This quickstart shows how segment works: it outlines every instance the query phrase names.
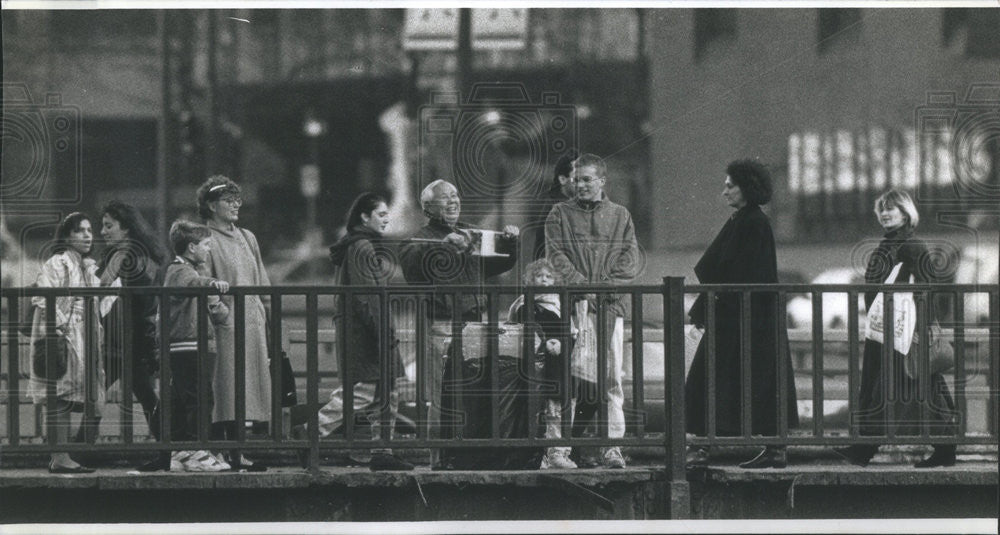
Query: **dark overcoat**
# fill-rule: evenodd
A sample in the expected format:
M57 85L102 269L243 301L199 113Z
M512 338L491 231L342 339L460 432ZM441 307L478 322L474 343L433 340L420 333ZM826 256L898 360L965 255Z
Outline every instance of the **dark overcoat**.
M892 425L898 435L912 435L921 433L921 404L925 405L925 412L929 422L932 435L954 434L956 418L955 405L946 381L940 373L931 374L929 384L931 391L926 395L919 392L919 380L908 376L903 365L904 355L893 349L891 357L893 361L892 372L886 365L883 344L866 338L864 346L858 406L852 415L852 425L858 426L861 435L884 435L889 429L886 423L888 406L893 406ZM894 284L907 284L912 276L915 283L943 282L942 273L949 271L947 266L939 270L925 242L915 237L911 229L904 227L887 233L869 258L865 275L866 283L883 284L896 264L903 264ZM864 295L866 310L870 309L877 295L874 290ZM918 344L912 344L910 353L918 352ZM931 316L937 316L935 307L930 307Z
M785 344L785 352L780 365L785 368L786 416L789 429L798 426L798 417L793 371L785 333L777 333L777 299L773 292L755 292L751 294L750 353L741 359L741 298L739 292L716 294L714 333L708 328L697 350L687 379L685 397L687 431L697 435L706 435L706 362L709 337L714 336L716 352L715 359L716 431L719 436L741 435L742 383L742 364L750 363L752 434L775 435L777 430L778 405L777 400L778 371L777 362L778 343ZM699 282L707 284L778 283L776 253L772 229L767 217L758 206L748 205L733 213L694 268ZM706 294L701 294L691 310L691 319L695 324L708 326L706 315Z
M377 382L380 378L382 345L388 346L391 369L388 375L392 378L403 376L404 372L394 327L389 310L383 309L378 294L355 294L348 305L352 318L347 338L347 351L341 363L352 382ZM337 267L337 283L345 286L382 287L387 285L394 268L390 261L391 254L378 233L363 226L357 226L335 245L331 246L331 259ZM389 315L388 330L383 332L381 319L383 315Z

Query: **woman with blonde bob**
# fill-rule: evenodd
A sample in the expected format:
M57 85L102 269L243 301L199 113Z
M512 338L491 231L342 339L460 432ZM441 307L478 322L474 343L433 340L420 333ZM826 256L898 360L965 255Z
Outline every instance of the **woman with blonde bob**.
M887 362L883 355L883 343L866 338L864 347L859 398L850 425L858 425L861 435L884 436L892 425L898 435L920 434L921 428L921 403L925 405L932 435L950 435L954 433L956 415L954 403L946 382L940 372L930 375L930 395L918 393L920 379L907 376L904 364L907 355L892 351L893 366L888 369L882 368ZM914 231L919 222L919 214L912 198L905 192L893 189L886 192L875 201L874 214L885 232L884 237L868 259L865 276L866 283L884 284L898 264L900 269L892 284L909 284L912 275L913 283L939 282L941 273L931 258L927 244L915 236ZM918 468L955 465L956 448L955 444L936 444L932 455L914 465ZM833 449L852 464L866 466L878 450L878 444L865 444ZM870 311L879 292L871 290L864 295L866 310ZM892 422L886 421L886 408L892 403ZM914 342L909 349L910 356L916 355L918 344ZM933 306L929 317L935 318Z

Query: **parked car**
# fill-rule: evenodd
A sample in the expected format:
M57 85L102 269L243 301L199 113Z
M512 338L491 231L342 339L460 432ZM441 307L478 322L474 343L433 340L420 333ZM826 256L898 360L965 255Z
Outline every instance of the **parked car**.
M838 292L823 292L823 324L825 329L843 329L847 327L847 311L848 297L846 293ZM812 327L812 294L805 294L796 296L788 300L786 308L787 320L787 328L792 329L807 329ZM822 272L811 281L812 284L864 284L864 279L863 275L850 268L834 268ZM859 325L863 324L865 315L863 298L859 294L857 313L859 317Z

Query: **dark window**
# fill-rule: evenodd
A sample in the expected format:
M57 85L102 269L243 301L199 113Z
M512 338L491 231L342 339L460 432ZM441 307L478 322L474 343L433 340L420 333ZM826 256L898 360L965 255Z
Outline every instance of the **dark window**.
M860 35L862 18L861 9L856 8L848 9L818 9L818 52L824 53L841 43L856 41Z
M734 41L737 35L737 9L694 9L694 34L695 60L701 59L713 43L720 43Z
M51 23L53 39L57 47L68 50L109 49L135 50L136 49L155 50L157 45L157 27L156 10L74 10L52 11Z
M966 40L964 53L968 57L995 58L1000 57L1000 39L998 39L998 30L1000 30L1000 11L993 9L952 8L943 10L942 21L942 41L945 46L951 45L961 32L966 32Z

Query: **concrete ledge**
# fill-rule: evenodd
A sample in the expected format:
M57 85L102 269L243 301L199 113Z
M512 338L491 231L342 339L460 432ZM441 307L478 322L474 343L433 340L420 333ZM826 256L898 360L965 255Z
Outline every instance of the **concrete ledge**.
M870 465L866 468L851 465L835 466L814 465L794 466L784 469L746 470L735 466L709 467L703 470L703 480L722 483L786 482L801 486L929 486L937 485L960 486L998 486L998 468L996 464L975 462L977 463L960 463L953 467L941 467L929 469L915 469L909 466L895 464L890 466Z
M639 484L664 480L662 469L638 467L621 470L477 471L432 471L422 466L410 472L373 472L365 468L322 468L319 473L313 474L298 468L278 467L263 473L182 473L159 472L138 474L121 468L101 469L93 474L77 475L53 475L42 469L13 469L0 471L0 489L25 488L48 489L157 490L188 489L284 489L326 486L400 488L412 486L415 481L421 484L470 485L533 487L546 487L552 484L546 480L555 477L581 486L592 487L614 484Z

